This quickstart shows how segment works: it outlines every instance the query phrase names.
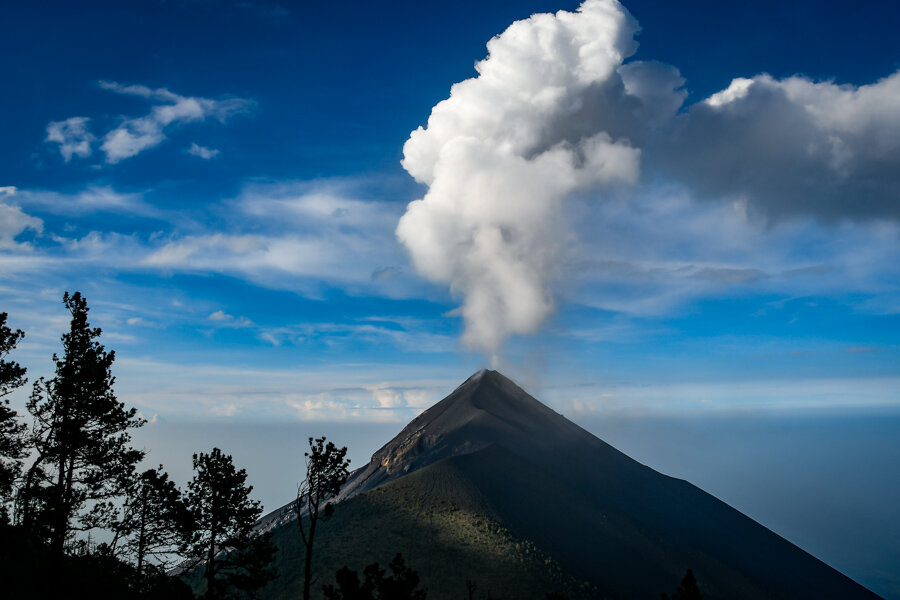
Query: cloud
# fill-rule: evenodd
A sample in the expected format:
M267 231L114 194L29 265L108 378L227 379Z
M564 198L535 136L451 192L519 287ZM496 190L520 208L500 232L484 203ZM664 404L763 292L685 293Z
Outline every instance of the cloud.
M850 354L865 354L878 353L882 351L878 348L870 346L855 346L853 347L848 347L845 351Z
M232 417L238 414L239 410L238 406L234 403L229 403L222 405L217 405L210 408L210 412L214 415L224 417Z
M65 162L69 162L74 155L82 158L88 158L92 153L91 145L96 138L88 130L89 117L73 117L62 121L50 122L46 128L47 135L45 141L49 143L57 143Z
M291 326L262 328L259 338L275 346L292 343L297 345L309 342L325 342L332 345L344 342L357 346L361 344L396 348L403 351L415 353L445 353L456 349L454 338L444 335L431 332L432 323L414 323L407 321L389 318L382 319L368 318L361 321L351 321L342 323L330 322L314 322Z
M399 387L395 384L387 383L380 383L337 389L286 398L286 404L294 410L299 418L305 421L349 421L372 422L405 422L416 416L439 398L433 389L409 387Z
M317 233L309 236L297 235L224 234L216 233L181 237L170 241L150 252L140 261L144 267L191 272L207 272L231 274L263 285L284 289L305 289L311 293L324 283L371 287L384 282L371 280L371 273L377 264L379 248L351 234L331 238Z
M841 411L896 407L896 397L893 393L900 379L893 377L825 377L814 379L793 377L785 379L772 379L738 380L725 382L705 381L685 381L660 383L590 384L580 388L571 386L556 389L554 407L568 415L615 415L681 414L692 411L723 414L759 411L789 413L795 411Z
M538 14L515 23L488 43L488 57L476 65L479 76L453 85L449 98L434 106L426 126L413 131L404 147L403 168L429 189L423 198L411 203L396 229L398 238L407 248L417 271L434 282L446 283L463 298L464 342L488 354L496 354L508 335L532 333L543 323L555 305L551 289L567 250L568 233L562 217L564 201L572 194L638 179L640 150L633 144L647 134L650 114L678 109L667 97L681 84L676 72L658 64L635 63L623 69L623 61L636 50L637 23L616 0L587 0L575 13Z
M17 188L10 186L0 187L0 250L24 250L31 251L31 244L16 242L16 238L26 231L30 230L40 234L43 230L43 221L27 214L17 205L8 203L4 199L16 196Z
M212 149L201 146L196 143L192 143L192 144L188 151L192 155L197 156L205 160L209 160L217 156L221 152L217 149Z
M408 406L408 401L405 396L404 391L381 384L371 388L372 395L380 408L400 408Z
M443 397L459 383L458 367L436 370L441 376L416 377L407 364L343 364L330 361L320 364L295 365L284 369L248 364L220 365L186 362L179 363L130 358L123 356L117 360L117 393L122 401L137 407L147 414L159 414L161 419L198 418L223 412L226 407L233 406L232 412L246 419L285 421L350 421L367 422L386 421L406 423L425 408Z
M376 290L389 296L407 296L414 289L418 292L421 285L399 268L406 260L392 233L403 207L398 203L355 199L350 185L331 182L287 183L248 186L239 197L222 205L223 220L234 225L217 232L199 232L193 235L171 236L145 256L141 264L145 267L178 271L227 273L262 285L283 289L293 289L316 296L323 286L337 285L350 292ZM392 278L372 277L377 272L391 272Z
M403 209L397 204L380 201L364 200L356 197L356 191L352 185L339 182L314 182L310 183L285 183L248 186L233 205L233 209L249 216L274 223L279 221L287 231L319 231L324 228L333 231L353 229L361 233L372 232L383 238L383 233L391 231Z
M336 288L350 295L383 298L421 298L425 285L402 266L407 260L392 231L404 207L401 203L356 199L354 191L364 190L362 183L343 180L307 183L252 184L235 198L204 207L203 219L193 219L191 211L155 208L144 198L157 196L157 192L125 193L108 186L91 186L73 193L0 188L0 206L11 215L3 220L4 246L11 251L0 253L0 272L9 277L18 276L17 287L29 282L60 286L81 276L98 285L108 285L92 280L90 273L127 273L166 277L174 273L225 274L268 289L289 290L317 299ZM65 220L48 216L46 225L39 218L46 214L66 216ZM201 313L207 327L212 323L205 319L217 306ZM44 232L34 239L24 237L29 231ZM126 235L116 232L122 227L134 232ZM127 224L114 216L129 215Z
M739 294L744 298L774 294L796 296L819 295L856 303L859 310L870 312L864 305L847 299L848 290L862 298L882 298L881 306L896 303L900 291L892 283L900 279L900 266L893 257L900 251L900 224L887 222L849 222L838 225L823 223L812 218L781 220L769 223L748 217L743 205L695 201L689 190L676 186L639 185L622 198L600 204L583 199L573 229L580 242L562 271L560 291L566 301L620 314L641 317L657 317L681 313L690 303L702 298L728 297Z
M209 315L208 319L214 322L221 327L233 328L237 329L251 327L255 324L251 320L243 316L235 317L221 310L217 310Z
M696 104L674 120L671 131L648 155L653 163L673 179L684 182L698 197L716 200L728 199L744 201L751 211L773 220L808 216L824 220L900 219L900 71L871 84L858 86L814 81L801 75L779 80L764 74L749 78L735 78L729 87Z
M796 76L778 80L766 74L735 78L728 87L686 108L685 81L675 66L635 60L637 23L616 0L586 0L575 13L538 14L515 23L488 43L488 57L476 65L478 76L453 85L449 97L433 107L427 125L412 132L404 147L403 168L428 189L423 198L410 204L396 230L417 272L461 297L467 345L494 356L509 335L534 333L546 320L560 298L631 315L656 316L676 310L693 299L734 293L845 293L849 290L882 298L868 304L895 311L897 290L886 282L899 275L891 257L900 247L900 71L869 85L842 85Z
M99 85L103 89L119 94L135 96L155 103L149 114L142 117L126 119L117 127L105 134L101 148L106 155L106 162L113 164L136 155L145 150L158 145L166 139L165 129L180 124L203 121L212 118L224 123L232 116L248 112L255 104L251 101L240 98L213 99L198 97L187 97L176 94L164 88L154 89L140 85L124 85L114 82L101 81ZM215 152L198 146L199 151Z
M125 193L119 192L109 186L88 185L85 189L73 194L64 194L52 191L40 190L24 190L19 192L18 196L22 204L53 214L68 215L82 215L100 212L134 214L146 216L158 216L158 211L153 207L145 202L141 193Z

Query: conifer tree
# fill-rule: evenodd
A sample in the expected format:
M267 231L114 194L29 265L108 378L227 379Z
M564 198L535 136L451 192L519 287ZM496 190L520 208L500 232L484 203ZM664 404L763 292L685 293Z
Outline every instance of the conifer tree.
M24 385L26 369L20 366L17 362L6 360L7 356L24 336L23 330L12 330L7 325L7 313L0 313L0 524L8 521L7 504L12 496L13 485L20 472L25 453L24 448L25 444L24 437L26 426L19 421L17 413L9 405L8 395L14 390Z
M257 590L275 577L276 572L270 565L276 550L269 534L256 535L254 526L262 511L260 502L249 499L252 486L246 486L246 470L235 470L231 455L226 455L218 448L214 448L210 454L200 453L193 456L195 475L188 487L188 505L194 520L194 535L185 549L192 565L204 564L204 575L207 584L206 599L241 597L254 597Z
M118 401L113 390L115 380L110 371L116 354L107 350L97 341L102 331L89 325L87 301L77 292L71 296L67 291L63 297L64 306L71 314L70 330L62 336L63 357L53 356L56 367L54 378L36 381L27 407L34 419L29 441L37 456L27 472L20 494L21 522L47 541L53 556L61 556L76 532L111 527L116 514L115 500L121 497L132 479L135 467L145 453L131 447L129 429L142 426L144 421L136 416L136 408L127 408Z
M306 469L305 478L298 487L298 492L295 508L301 535L305 548L304 581L303 600L310 600L312 570L312 553L316 532L321 510L322 516L329 517L333 514L334 506L328 501L338 494L347 479L350 461L346 459L347 447L338 448L324 437L314 439L309 437L309 451L304 454ZM308 519L308 525L304 525L304 518Z
M112 554L129 560L135 565L138 581L143 580L149 563L154 572L164 572L179 560L178 551L192 531L192 518L181 492L160 465L157 469L150 469L136 476L128 492L119 517L111 547Z

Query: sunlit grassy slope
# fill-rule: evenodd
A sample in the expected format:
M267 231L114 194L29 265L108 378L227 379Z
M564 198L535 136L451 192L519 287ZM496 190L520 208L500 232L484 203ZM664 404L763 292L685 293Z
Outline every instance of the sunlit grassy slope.
M547 592L563 592L573 598L595 597L596 590L566 574L557 563L532 543L517 536L506 527L483 489L472 480L473 461L485 466L496 467L497 491L503 486L506 478L501 465L506 453L500 449L490 448L470 456L462 456L444 460L340 504L333 518L321 527L314 552L314 564L318 579L314 592L320 596L322 583L332 583L337 569L345 565L360 572L366 564L377 561L384 567L398 551L403 553L408 565L419 573L429 598L436 600L466 598L466 580L477 583L476 598L543 599ZM266 600L294 599L301 595L304 552L296 522L277 529L275 539L280 549L277 563L281 577L264 591ZM535 496L552 490L534 490Z

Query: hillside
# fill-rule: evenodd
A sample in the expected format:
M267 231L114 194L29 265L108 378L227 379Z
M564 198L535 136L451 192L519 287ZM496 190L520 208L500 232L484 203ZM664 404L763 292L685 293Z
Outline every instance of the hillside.
M430 600L464 599L467 579L478 584L477 598L511 598L543 600L547 592L563 592L574 599L595 597L592 587L567 575L559 565L532 543L517 537L504 526L501 518L471 478L469 456L444 460L390 483L341 503L332 519L323 524L315 549L315 565L319 584L314 587L314 597L321 597L321 584L333 582L335 571L346 564L359 572L367 564L377 561L384 567L397 552L402 552L408 565L418 571ZM276 529L274 538L280 549L277 561L280 577L264 591L266 600L296 599L302 593L303 550L296 523ZM482 453L490 453L495 448L487 448ZM490 463L493 457L481 456Z
M482 370L417 418L375 454L369 464L353 473L341 493L337 518L328 525L334 550L323 547L320 564L327 574L345 563L359 568L375 559L383 563L400 550L431 585L432 594L457 594L458 583L478 573L506 592L523 585L539 598L562 580L589 581L604 598L657 598L662 591L672 591L687 567L693 568L707 599L796 598L878 598L871 592L744 515L687 482L668 477L634 461L536 400L499 373ZM265 519L266 526L275 528L282 548L283 574L297 578L300 558L291 537L296 525L279 526L290 511L274 512ZM548 557L566 576L554 582L546 572L522 561L528 559L507 549L533 544L543 565ZM508 597L533 597L521 592Z

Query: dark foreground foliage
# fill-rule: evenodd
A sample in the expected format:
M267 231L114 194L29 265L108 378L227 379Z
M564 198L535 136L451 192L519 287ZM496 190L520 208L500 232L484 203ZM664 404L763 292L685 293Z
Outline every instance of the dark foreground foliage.
M297 521L304 545L305 556L303 600L309 600L311 595L312 577L312 555L317 525L319 521L321 508L323 520L333 516L334 506L329 500L338 495L349 474L348 469L350 462L346 457L347 447L339 448L324 437L308 439L309 451L304 454L306 470L305 477L298 487L296 505ZM307 519L309 526L303 527Z
M270 541L271 534L256 535L254 525L262 511L260 502L249 499L253 487L246 485L246 470L235 468L231 456L223 453L218 447L211 452L195 454L193 458L195 475L189 484L188 507L193 516L193 534L182 550L192 567L202 566L206 585L205 596L208 600L230 598L255 598L258 590L276 577L277 571L270 566L277 549Z
M26 370L8 357L25 334L6 325L7 313L0 313L0 598L61 598L193 598L192 589L181 576L169 576L166 571L177 564L188 578L190 566L204 566L206 599L256 598L256 592L276 575L270 566L276 551L269 534L255 535L254 524L262 511L259 503L248 498L252 488L245 485L246 471L235 469L230 456L218 450L193 456L196 473L186 497L161 467L139 473L138 466L147 453L132 446L131 431L145 423L135 409L117 400L112 369L116 353L100 344L101 329L90 325L87 301L80 293L63 294L63 303L71 317L69 330L62 335L62 355L54 354L55 376L36 380L26 407L32 418L29 427L10 406L6 396L26 383Z
M189 586L177 578L170 577L160 572L146 570L139 578L135 567L108 555L100 554L68 555L55 562L48 546L23 528L2 524L0 528L0 579L3 597L10 600L56 600L62 598L69 600L95 600L99 598L129 598L139 600L193 600L193 595ZM58 570L53 572L47 567L51 564L58 564Z
M661 596L661 600L702 600L703 597L700 591L692 570L688 567L686 573L676 591L671 597L664 592Z
M363 571L364 580L360 582L357 572L351 570L345 566L336 572L336 586L326 585L322 589L327 600L426 600L428 591L418 589L420 580L418 574L406 565L402 555L397 553L388 567L390 574L380 568L377 562L366 566Z

